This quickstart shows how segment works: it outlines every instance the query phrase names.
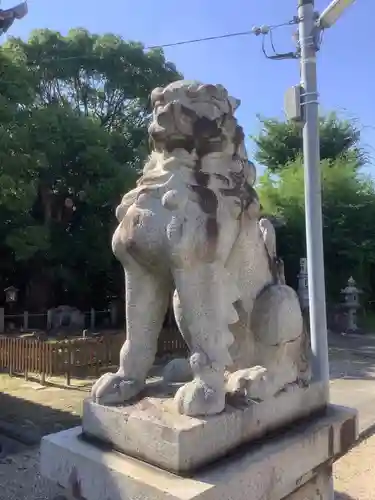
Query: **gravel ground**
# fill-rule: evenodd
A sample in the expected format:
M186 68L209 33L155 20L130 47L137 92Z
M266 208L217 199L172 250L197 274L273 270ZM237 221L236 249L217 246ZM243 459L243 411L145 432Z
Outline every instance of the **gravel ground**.
M89 395L88 388L66 389L59 387L44 387L34 382L25 382L23 379L0 374L0 432L18 434L22 440L30 444L38 444L41 436L79 425L83 400Z
M336 500L375 500L375 490L374 486L375 468L375 464L374 460L375 454L375 434L361 443L339 461L336 464L334 470L334 483L337 494Z
M41 477L39 471L39 453L38 448L30 448L19 453L0 459L0 500L65 500L64 491ZM375 435L367 439L336 463L334 467L334 484L336 493L335 500L375 500L375 492L373 479L375 475L375 465L374 461L375 451Z
M39 471L39 453L38 448L33 448L18 454L5 457L0 460L0 500L63 500L64 498L62 490L41 477Z

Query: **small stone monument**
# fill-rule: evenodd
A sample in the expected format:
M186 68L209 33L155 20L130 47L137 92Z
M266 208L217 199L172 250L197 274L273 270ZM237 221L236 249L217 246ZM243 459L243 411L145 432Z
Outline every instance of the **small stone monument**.
M359 330L357 323L357 312L360 307L360 302L359 297L362 292L363 291L357 288L355 280L351 277L350 277L345 288L340 291L344 299L344 306L347 311L347 326L346 333L357 333Z
M357 419L354 411L328 405L328 387L311 379L309 344L297 293L285 283L282 264L276 253L275 229L270 221L259 217L259 202L255 188L255 167L247 158L244 134L233 113L240 104L220 85L207 85L190 81L178 81L154 90L151 96L153 112L149 133L153 149L136 188L125 195L116 213L119 224L113 236L112 249L126 271L126 341L119 354L118 372L105 374L94 384L91 397L85 402L81 427L43 438L41 451L42 473L70 490L76 498L91 500L179 499L226 500L328 499L332 461L350 448L357 436ZM155 357L158 338L172 293L176 321L190 351L188 381L147 379Z
M85 315L79 310L77 308L66 305L61 305L56 308L52 310L51 317L51 328L56 331L60 331L64 332L69 331L79 331L83 329L85 325Z

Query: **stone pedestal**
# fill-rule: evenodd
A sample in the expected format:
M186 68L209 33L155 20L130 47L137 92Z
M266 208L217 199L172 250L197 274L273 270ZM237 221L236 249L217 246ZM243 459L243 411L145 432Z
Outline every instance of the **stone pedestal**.
M357 438L357 412L346 408L330 405L322 412L280 431L272 433L256 442L238 447L235 451L208 465L198 467L193 471L177 474L116 451L110 446L87 441L80 427L45 437L42 441L41 452L42 474L63 486L73 498L91 500L134 500L138 499L167 500L261 500L266 498L271 500L332 500L329 496L329 485L332 463L349 449ZM212 456L212 449L217 450L217 442L222 442L222 435L231 433L231 424L228 420L226 427L216 429L216 433L202 439L197 455L202 456L201 448L205 448L208 456ZM164 462L175 461L175 457L169 456L171 443L170 430L161 431L153 446ZM147 441L147 433L143 438L143 442Z
M239 401L229 401L224 412L216 416L194 418L176 413L172 390L171 395L167 398L165 388L157 383L149 385L143 397L140 401L122 406L103 406L86 399L84 404L82 428L83 433L88 440L92 439L109 444L113 449L175 473L184 474L189 473L222 457L238 447L260 438L266 434L284 427L325 407L326 396L324 386L320 384L313 384L305 389L294 385L274 398L262 402L242 405Z

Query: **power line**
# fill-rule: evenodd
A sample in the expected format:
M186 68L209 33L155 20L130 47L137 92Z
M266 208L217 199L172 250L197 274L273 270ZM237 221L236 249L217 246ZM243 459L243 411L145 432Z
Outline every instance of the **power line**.
M286 26L290 26L297 23L296 17L291 20L280 24L268 26L253 27L251 30L230 33L214 36L204 37L180 41L163 44L146 46L142 50L147 50L160 49L185 45L225 39L243 36L256 35L254 36L264 35L262 36L268 35L275 29ZM100 55L93 54L91 55L84 56L51 57L45 58L40 61L42 63L53 61L60 61L75 60L84 58L91 59L103 59Z
M225 34L216 36L206 37L181 41L170 43L159 45L149 46L145 47L145 50L149 50L161 48L165 48L177 46L190 44L209 41L217 40L234 37L249 35L254 34L252 30L247 31L234 33Z
M285 26L289 26L296 23L295 19L279 24L270 26L254 27L250 30L245 31L241 32L237 32L215 36L206 37L181 41L170 43L145 47L145 51L146 50L161 48L166 48L170 47L190 44L223 39L241 36L253 35L257 36L261 34L267 34L273 30Z

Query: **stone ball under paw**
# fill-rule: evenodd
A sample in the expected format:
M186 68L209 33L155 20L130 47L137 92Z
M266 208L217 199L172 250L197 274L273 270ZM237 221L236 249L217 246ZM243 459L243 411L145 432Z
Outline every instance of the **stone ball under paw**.
M192 370L188 359L184 358L176 358L169 362L165 367L163 371L163 379L165 383L184 383L192 380L193 376Z

